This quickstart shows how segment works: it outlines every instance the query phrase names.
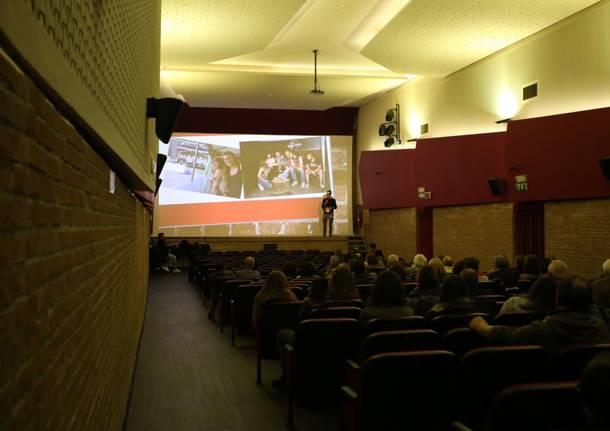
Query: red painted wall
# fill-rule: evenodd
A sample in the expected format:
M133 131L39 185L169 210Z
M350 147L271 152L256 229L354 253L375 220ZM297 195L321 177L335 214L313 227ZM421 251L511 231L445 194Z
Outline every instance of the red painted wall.
M364 207L371 209L406 207L462 205L511 201L557 200L606 197L610 196L610 181L606 181L599 166L598 159L610 156L610 108L592 110L510 122L506 133L492 133L418 140L417 150L363 152L359 168ZM507 177L508 195L496 197L491 194L487 180L496 177ZM514 192L514 175L526 174L528 178L528 192ZM417 200L417 186L422 186L432 193L432 200Z
M415 177L416 187L422 186L432 193L432 200L419 200L419 206L439 206L502 202L506 200L506 196L493 196L488 185L488 178L504 177L503 156L506 133L488 133L482 134L418 140L415 155Z
M390 151L362 151L359 166L359 174L361 191L365 208L372 208L376 209L409 207L417 205L414 171L415 150L394 150Z
M610 108L594 110L509 122L507 133L506 156L506 167L516 167L507 173L509 181L510 199L514 201L553 200L587 198L610 196L610 182L605 180L598 161L601 158L610 156ZM524 192L514 192L514 177L518 174L526 174L528 179L528 190Z
M175 129L176 132L236 133L263 134L327 135L353 135L355 122L358 114L358 108L332 108L325 111L301 110L249 109L189 107L188 105L183 107Z

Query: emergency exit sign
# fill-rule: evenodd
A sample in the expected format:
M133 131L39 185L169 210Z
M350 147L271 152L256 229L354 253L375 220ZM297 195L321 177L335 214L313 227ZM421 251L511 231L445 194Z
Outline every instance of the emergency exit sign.
M515 176L515 191L520 192L524 192L528 190L527 176L525 175L519 175Z

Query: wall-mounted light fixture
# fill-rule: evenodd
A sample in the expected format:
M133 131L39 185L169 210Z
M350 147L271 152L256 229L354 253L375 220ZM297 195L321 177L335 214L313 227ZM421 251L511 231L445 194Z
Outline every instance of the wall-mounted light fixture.
M396 107L387 111L385 118L386 122L385 122L380 125L378 130L379 136L386 136L386 140L384 142L384 146L388 148L395 144L395 143L400 144L402 143L400 137L400 111L399 104L396 104Z
M155 118L156 122L155 127L155 131L156 135L162 142L167 144L169 141L183 105L183 101L176 98L163 98L159 99L153 98L148 98L146 112L147 118Z

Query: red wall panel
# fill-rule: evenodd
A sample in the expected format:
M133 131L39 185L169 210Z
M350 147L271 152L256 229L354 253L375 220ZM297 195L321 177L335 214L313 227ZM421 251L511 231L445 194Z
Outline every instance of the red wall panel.
M507 167L514 167L510 172L509 181L510 198L515 201L550 200L605 197L610 195L610 182L604 179L598 160L603 157L610 157L610 108L592 110L509 122L505 158ZM514 175L526 174L528 179L528 190L524 192L514 192Z
M364 207L372 209L409 207L417 205L416 190L414 178L414 168L415 150L393 150L389 151L362 151L359 166L359 175Z
M418 200L418 206L436 206L459 205L500 202L506 201L506 196L492 196L487 180L491 178L504 177L505 173L503 157L506 132L426 139L418 140L415 152L415 187L422 186L432 193L432 200Z

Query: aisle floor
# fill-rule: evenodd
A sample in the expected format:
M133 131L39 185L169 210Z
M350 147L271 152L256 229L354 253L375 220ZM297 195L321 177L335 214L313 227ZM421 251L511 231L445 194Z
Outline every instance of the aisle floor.
M287 403L284 397L271 388L271 381L279 375L280 370L278 361L263 361L263 387L256 386L256 355L253 339L237 337L235 347L230 347L230 327L225 327L224 334L219 332L219 326L207 319L207 313L185 273L175 274L151 275L146 314L125 428L129 431L181 430L232 431L265 431L286 430ZM337 408L321 412L296 408L295 423L299 431L334 431L340 428Z

